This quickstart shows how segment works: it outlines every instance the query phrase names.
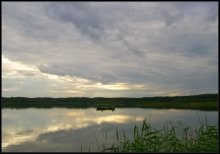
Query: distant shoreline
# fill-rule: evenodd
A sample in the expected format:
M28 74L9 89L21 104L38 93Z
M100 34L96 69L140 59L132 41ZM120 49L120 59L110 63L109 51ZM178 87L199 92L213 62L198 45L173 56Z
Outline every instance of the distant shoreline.
M214 93L210 94L206 94L190 95L186 95L180 96L182 95L176 96L159 96L143 97L24 97L20 96L12 97L4 97L4 96L1 98L21 98L36 99L44 98L55 99L66 99L79 98L83 98L94 99L98 98L111 99L126 98L131 99L141 99L146 98L150 99L155 98L218 98L218 94Z
M95 97L95 98L80 97L60 98L37 98L15 97L7 98L2 96L2 102L1 104L2 108L51 108L55 107L70 108L83 108L113 106L116 108L149 108L172 109L170 108L177 109L187 109L210 110L218 110L219 103L218 102L218 94L201 94L203 95L180 96L172 96L174 97L167 96L153 97L131 98L122 97L114 98Z

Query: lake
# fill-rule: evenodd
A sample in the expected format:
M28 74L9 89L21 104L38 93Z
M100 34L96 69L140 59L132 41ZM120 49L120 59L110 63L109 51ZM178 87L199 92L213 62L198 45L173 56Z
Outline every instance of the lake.
M169 124L171 120L173 125L177 125L178 121L187 126L198 127L200 122L205 122L205 116L210 125L218 125L218 111L181 110L173 109L154 109L132 108L118 108L114 111L107 110L103 111L96 111L96 108L78 109L59 108L43 109L28 108L28 109L7 109L2 109L2 151L42 152L78 152L82 150L85 151L97 151L98 148L101 148L102 144L111 145L116 142L116 129L118 129L119 135L122 134L122 130L124 130L125 134L131 138L133 134L134 125L140 126L145 118L149 121L152 127L158 129L163 128L165 124ZM105 140L106 136L107 131L107 140Z

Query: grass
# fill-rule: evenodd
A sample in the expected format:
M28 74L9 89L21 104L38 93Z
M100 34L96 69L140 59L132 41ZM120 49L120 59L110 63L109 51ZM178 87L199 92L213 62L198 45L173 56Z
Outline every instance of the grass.
M197 129L193 129L190 127L183 126L180 122L176 127L170 121L169 125L164 126L164 128L160 130L153 129L148 122L144 120L141 128L138 128L135 124L133 131L133 139L128 138L124 132L121 138L117 129L116 130L116 135L117 143L110 146L111 147L106 147L107 132L106 137L104 142L102 148L98 147L98 152L218 152L219 148L218 139L218 129L216 126L212 126L208 125L207 120L204 124L200 122L200 127Z

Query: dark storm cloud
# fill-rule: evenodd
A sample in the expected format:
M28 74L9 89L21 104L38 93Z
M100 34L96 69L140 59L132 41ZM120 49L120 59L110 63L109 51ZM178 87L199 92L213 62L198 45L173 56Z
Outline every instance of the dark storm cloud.
M19 61L37 66L41 72L51 74L65 76L67 75L81 77L95 82L108 83L112 83L123 82L131 84L135 84L139 83L145 85L149 84L159 85L165 89L181 89L181 91L190 89L193 94L197 90L206 91L206 89L217 91L218 63L218 3L212 2L163 2L162 4L154 2L140 2L136 3L130 2L123 3L105 2L55 2L49 3L7 2L3 4L3 44L3 55L12 60Z

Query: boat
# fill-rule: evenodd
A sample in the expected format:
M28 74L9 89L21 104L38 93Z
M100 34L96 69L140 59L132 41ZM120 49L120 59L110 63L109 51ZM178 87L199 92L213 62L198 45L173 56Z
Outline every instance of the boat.
M97 107L96 110L98 111L101 110L99 111L110 110L115 111L115 107L111 106L113 107Z

